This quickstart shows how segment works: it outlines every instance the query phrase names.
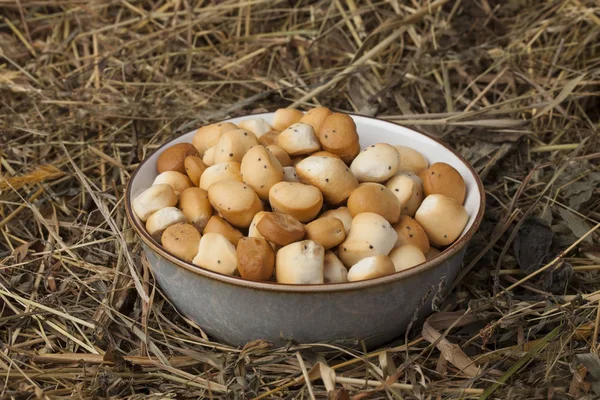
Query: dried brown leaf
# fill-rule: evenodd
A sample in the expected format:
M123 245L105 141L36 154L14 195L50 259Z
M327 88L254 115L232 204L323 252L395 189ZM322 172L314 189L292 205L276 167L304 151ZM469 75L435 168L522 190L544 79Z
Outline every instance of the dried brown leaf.
M578 238L583 236L592 228L589 224L580 217L576 215L572 212L563 208L559 208L558 210L565 223L568 227L573 233ZM592 243L592 238L589 236L583 240L589 243Z
M328 393L333 392L335 388L335 371L326 364L321 362L318 362L319 368L320 376L323 382Z
M552 243L553 233L545 221L540 218L534 216L530 216L524 221L517 234L513 243L513 249L519 265L527 274L532 273L542 266L549 253L549 250Z
M15 248L15 249L12 254L14 258L16 263L19 263L24 260L27 255L29 249L35 242L36 241L32 241L24 243L23 244Z
M600 359L597 354L588 353L586 354L581 354L575 355L576 360L580 363L584 365L588 373L593 377L593 381L591 386L593 391L596 395L600 396Z
M448 328L452 326L464 326L477 320L473 315L466 315L462 312L435 313L426 320L423 326L422 335L427 341L435 345L447 360L459 369L464 374L472 378L476 376L480 373L479 369L473 362L462 350L459 346L448 341L440 331L440 330Z
M560 191L561 195L568 199L569 207L575 210L579 210L583 204L590 200L593 194L600 186L600 172L593 172L588 174L582 179L570 184Z
M535 119L539 118L558 105L567 98L584 78L586 74L583 74L573 79L568 82L568 83L564 85L561 91L554 100L553 100L535 115L534 118Z
M350 398L349 394L347 390L343 388L339 389L336 389L335 391L328 393L328 400L350 400Z

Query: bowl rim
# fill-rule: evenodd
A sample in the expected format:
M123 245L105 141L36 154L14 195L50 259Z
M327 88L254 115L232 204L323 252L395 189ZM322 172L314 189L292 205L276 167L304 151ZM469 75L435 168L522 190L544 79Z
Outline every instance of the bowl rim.
M433 140L455 156L465 165L474 178L480 197L480 205L472 225L465 234L439 254L424 262L405 270L381 277L354 282L330 283L311 285L306 284L298 285L273 282L259 282L247 280L240 277L227 275L212 271L183 260L169 253L157 242L150 236L140 220L134 216L132 206L132 192L131 183L150 157L149 155L139 164L130 176L125 193L125 206L127 219L144 244L161 257L177 266L195 274L227 284L251 289L280 292L295 293L338 292L364 289L400 281L422 273L443 263L457 254L467 245L482 222L485 209L485 193L483 184L479 176L470 163L454 150L438 139L418 129L410 128L404 125L378 118L351 113L345 113L353 117L371 119L396 125ZM156 149L152 154L170 145L171 140ZM226 122L235 118L226 118L212 123ZM249 117L273 113L271 112L256 114L248 114Z

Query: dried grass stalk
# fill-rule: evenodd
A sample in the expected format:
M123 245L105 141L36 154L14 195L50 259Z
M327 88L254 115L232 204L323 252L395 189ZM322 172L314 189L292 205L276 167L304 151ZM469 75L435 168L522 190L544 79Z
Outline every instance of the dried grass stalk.
M410 398L597 398L600 394L596 385L600 328L600 211L599 68L600 6L593 0L527 2L419 0L409 1L303 0L288 2L261 0L114 2L50 0L0 1L0 208L0 370L2 398L143 398L164 397L187 398ZM258 340L239 349L216 341L193 322L178 313L159 290L124 215L123 196L131 171L165 141L211 121L289 106L307 108L315 105L378 117L422 129L456 148L483 177L488 204L483 225L470 244L460 276L447 286L448 298L434 300L439 313L388 346L366 352L358 339L351 348L336 344L275 345ZM530 243L550 237L550 244L530 266L519 247L524 242L529 253L537 252ZM540 228L524 238L523 229L534 224Z

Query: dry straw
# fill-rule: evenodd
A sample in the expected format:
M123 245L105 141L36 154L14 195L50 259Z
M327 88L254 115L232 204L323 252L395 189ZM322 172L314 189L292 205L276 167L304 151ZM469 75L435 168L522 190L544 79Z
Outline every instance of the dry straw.
M539 2L476 0L293 1L261 0L190 1L184 0L129 1L0 0L0 298L0 398L312 398L411 398L551 399L598 398L600 319L600 179L599 160L600 8L595 0L555 0ZM367 352L332 344L275 346L258 340L238 349L215 341L193 322L178 314L161 292L125 218L122 199L126 183L138 163L162 143L183 132L218 119L289 106L305 109L317 105L384 118L424 130L454 146L472 163L485 181L488 207L484 223L469 248L463 268L448 297L435 302L437 313L386 347Z

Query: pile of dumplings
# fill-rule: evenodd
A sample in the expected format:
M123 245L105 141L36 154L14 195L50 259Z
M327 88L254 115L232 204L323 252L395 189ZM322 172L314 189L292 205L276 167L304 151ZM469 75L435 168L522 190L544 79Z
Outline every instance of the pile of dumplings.
M200 127L190 143L179 143L165 149L158 158L156 165L158 174L152 186L136 196L132 203L133 212L145 225L147 232L171 254L205 269L254 281L274 281L284 284L314 284L350 282L376 278L411 268L431 258L458 239L470 218L463 205L467 187L460 173L449 164L437 162L430 165L426 157L406 144L377 143L361 150L356 126L351 116L320 107L304 113L294 109L280 109L275 112L271 125L263 119L250 117L236 125L228 121Z

